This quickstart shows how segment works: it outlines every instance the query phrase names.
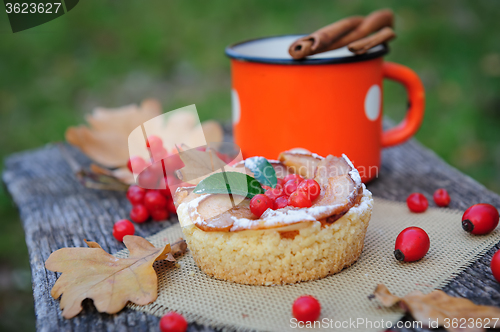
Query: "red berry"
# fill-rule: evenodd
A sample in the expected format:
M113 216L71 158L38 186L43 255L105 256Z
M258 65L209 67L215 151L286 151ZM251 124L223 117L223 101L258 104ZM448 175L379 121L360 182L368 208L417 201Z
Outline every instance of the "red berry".
M168 174L172 174L177 170L181 169L185 166L180 157L178 153L175 153L168 156L168 157L163 160L165 167L165 169Z
M276 200L276 198L280 197L285 195L281 189L277 188L271 188L273 189L268 189L265 193L266 197L267 196L274 201Z
M398 236L395 243L395 249L394 254L396 259L400 261L410 262L418 260L424 257L428 251L430 246L430 241L429 237L426 232L422 229L418 227L408 227L401 232Z
M142 158L138 156L132 156L128 161L127 166L129 170L129 171L135 174L139 174L148 166L145 160Z
M306 193L299 191L295 191L289 196L288 201L288 205L296 207L303 208L311 207L312 205L311 200L308 198Z
M298 180L298 183L302 182L304 180L300 175L296 174L291 174L287 175L284 179L284 181L285 183L291 180Z
M168 177L166 177L165 176L163 184L164 183L166 187L165 189L160 189L158 190L161 194L167 198L171 198L172 196L169 186ZM159 185L163 186L162 184Z
M263 194L258 194L253 197L250 202L250 209L252 213L258 217L259 217L268 209L272 209L274 204L273 200L272 200L267 196Z
M130 213L130 217L134 222L141 223L145 222L149 217L149 212L147 208L142 204L134 205Z
M123 237L126 235L132 235L135 233L135 229L134 225L128 220L124 219L116 222L113 227L113 235L117 241L123 241Z
M170 199L167 199L167 209L169 212L170 213L176 213L176 208L174 202L172 198L168 198Z
M493 206L489 204L483 203L473 205L466 210L462 218L462 226L465 231L476 235L480 235L487 234L493 231L497 226L499 222L499 213L497 209Z
M301 182L297 188L297 190L306 193L307 197L309 198L311 202L315 200L320 194L321 190L320 185L314 180L310 179L306 179Z
M151 211L151 215L152 219L156 221L160 221L165 220L169 218L169 212L166 208L164 209L159 209L153 210Z
M284 179L280 178L278 178L277 181L276 189L277 188L283 189L283 187L286 182Z
M158 191L154 190L150 190L145 194L144 199L144 206L150 211L156 210L159 209L165 209L167 206L167 199L161 194Z
M185 332L187 329L188 324L184 317L181 315L177 313L173 312L169 312L160 319L160 323L159 324L161 332Z
M425 212L428 207L428 203L427 199L423 194L419 193L414 193L410 195L409 195L406 201L407 201L408 208L413 212L418 213Z
M159 137L155 135L151 135L147 138L146 145L149 148L153 148L162 147L163 145L162 139Z
M307 296L302 296L296 299L293 304L292 309L293 315L298 321L305 322L311 322L316 320L319 318L321 310L321 306L318 300L312 296L306 295Z
M435 191L433 196L434 202L435 202L437 206L443 207L447 207L450 203L450 197L448 193L445 189L440 188Z
M136 185L132 185L128 188L126 196L132 205L142 204L146 193L146 190Z
M490 265L490 267L492 271L493 275L498 282L500 282L500 250L498 250L493 256Z
M157 162L167 158L168 156L168 152L164 147L160 146L159 148L151 148L151 154L153 158L154 162Z
M274 202L274 204L273 209L275 210L283 208L287 206L288 204L288 197L286 196L280 196L282 197L278 197Z
M285 195L289 196L294 192L296 191L298 186L300 182L298 179L294 179L287 181L284 186L283 191L285 194Z
M159 172L152 166L140 173L137 179L137 184L141 187L147 189L154 189L158 188L159 181L161 178ZM162 177L163 176L163 172L161 172Z

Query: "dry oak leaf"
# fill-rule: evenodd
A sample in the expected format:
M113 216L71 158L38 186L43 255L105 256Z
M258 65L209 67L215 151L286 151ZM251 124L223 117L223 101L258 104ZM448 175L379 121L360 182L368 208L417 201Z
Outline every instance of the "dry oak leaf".
M87 298L92 299L98 311L112 314L118 312L130 301L139 305L145 305L157 299L157 276L153 266L154 261L167 259L175 261L172 255L170 244L158 249L142 237L129 235L124 237L123 242L130 252L129 258L117 258L106 252L95 242L85 241L90 248L62 248L52 253L45 263L45 267L49 270L62 273L51 290L52 297L56 299L62 295L60 303L63 317L68 319L77 315L82 309L81 302Z
M66 130L65 137L69 143L80 148L86 155L96 162L104 166L113 168L118 167L125 166L129 158L128 139L129 134L138 126L162 113L161 105L157 100L151 99L147 99L142 102L140 106L134 105L130 105L115 109L97 108L91 114L86 116L89 127L82 125L75 127L70 127Z
M227 164L218 157L215 150L211 149L207 149L206 151L202 151L195 149L189 149L189 148L179 152L179 156L184 164L184 167L176 171L178 178L184 182L196 185L202 178L206 177L216 171L224 169Z
M449 331L454 332L463 331L476 332L484 331L488 327L493 328L495 324L499 326L500 308L492 306L477 305L468 299L453 297L440 290L435 290L426 295L419 291L414 291L401 298L391 294L385 285L379 284L375 290L374 295L384 307L389 307L397 303L407 312L411 314L416 321L421 321L424 327L428 327L429 322L433 322L438 321L439 327L444 327ZM475 323L478 319L482 323L482 327ZM458 322L457 326L453 328L453 320ZM449 319L450 324L446 324L445 319ZM469 324L473 320L475 324Z

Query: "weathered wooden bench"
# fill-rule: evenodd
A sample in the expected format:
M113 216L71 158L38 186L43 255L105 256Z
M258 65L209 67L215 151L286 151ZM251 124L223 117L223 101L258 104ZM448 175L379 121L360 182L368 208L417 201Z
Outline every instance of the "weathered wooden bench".
M83 238L98 242L107 251L113 253L124 248L111 236L114 221L127 217L130 207L123 192L103 191L87 189L79 183L56 145L50 144L40 149L15 154L6 159L3 179L19 211L26 235L31 267L36 318L38 331L158 331L159 318L126 308L116 315L99 314L88 299L84 305L83 313L71 320L62 319L59 302L50 296L50 291L56 280L56 274L45 269L44 262L52 252L62 247L85 246ZM500 207L500 196L488 190L482 185L448 165L432 152L413 139L408 143L383 151L383 162L377 179L368 184L368 188L377 196L403 202L410 193L418 191L430 198L435 190L440 187L446 188L452 198L451 208L464 210L473 203L484 202ZM498 244L449 283L443 290L451 295L469 298L476 303L500 306L500 285L490 276L489 263L494 252L499 248ZM174 217L168 222L149 222L136 228L136 234L146 237L177 221ZM87 166L91 162L81 152L68 146L66 150L82 165ZM209 328L191 323L188 331L213 331ZM410 316L402 320L411 320Z

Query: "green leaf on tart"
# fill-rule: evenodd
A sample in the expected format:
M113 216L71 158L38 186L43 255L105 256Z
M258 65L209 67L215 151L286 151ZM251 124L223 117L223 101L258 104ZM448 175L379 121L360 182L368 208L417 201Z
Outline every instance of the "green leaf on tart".
M201 181L195 188L193 192L197 194L234 194L251 198L258 194L263 194L265 191L257 180L246 174L237 172L219 172L211 175Z
M262 157L253 157L245 159L245 167L249 169L253 173L255 178L263 185L268 186L272 188L275 188L277 184L277 178L275 170L273 166L269 162L266 158Z

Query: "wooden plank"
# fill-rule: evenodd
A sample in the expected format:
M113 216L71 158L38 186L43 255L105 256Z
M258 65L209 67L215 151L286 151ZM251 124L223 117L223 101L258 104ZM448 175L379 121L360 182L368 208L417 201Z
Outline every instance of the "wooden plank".
M11 156L6 160L3 179L19 210L26 234L26 241L29 251L38 331L143 331L158 330L158 317L127 309L116 315L99 314L87 300L82 314L70 321L60 317L59 302L50 298L50 291L57 277L55 273L45 270L44 263L51 252L63 247L84 245L83 238L98 242L107 251L113 253L122 249L123 245L114 240L111 234L113 224L116 220L127 217L130 206L123 193L85 189L77 181L56 145L48 145L37 150L19 153ZM464 209L473 203L485 202L500 206L500 197L445 163L432 152L415 141L411 141L403 145L385 150L383 154L383 162L378 179L369 184L368 188L377 196L403 202L410 192L419 191L431 199L434 190L440 187L446 187L452 198L451 208ZM444 290L452 295L467 297L478 303L500 306L500 285L489 277L489 260L496 249L492 249L446 286ZM150 222L136 228L138 235L149 236L177 220L173 218L168 222ZM76 149L68 147L69 153L82 165L88 165L90 161ZM189 331L211 331L211 329L195 324L190 324Z

